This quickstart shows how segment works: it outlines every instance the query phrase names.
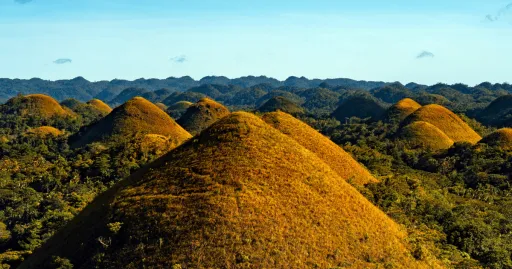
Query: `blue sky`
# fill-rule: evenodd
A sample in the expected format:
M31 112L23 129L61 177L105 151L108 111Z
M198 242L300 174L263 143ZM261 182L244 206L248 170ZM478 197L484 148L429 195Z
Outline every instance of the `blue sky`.
M81 76L93 81L97 80L177 77L189 75L197 79L209 75L236 77L248 75L265 75L283 79L291 75L313 78L347 77L356 79L410 82L432 84L437 82L477 84L483 81L500 82L512 82L512 74L509 66L512 61L512 5L507 1L486 0L472 1L447 0L419 1L414 0L378 1L309 0L305 1L235 0L216 1L207 0L34 0L22 3L28 0L0 0L0 77L21 78L65 79Z

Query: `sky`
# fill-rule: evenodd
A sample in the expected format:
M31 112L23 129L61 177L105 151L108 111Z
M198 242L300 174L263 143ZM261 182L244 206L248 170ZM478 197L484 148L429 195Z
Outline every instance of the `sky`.
M283 80L290 76L304 76L310 78L349 78L363 80L413 82L426 84L459 82L474 85L484 81L496 83L512 82L511 68L512 58L512 1L490 0L397 0L393 1L365 0L358 1L348 0L221 0L0 0L0 77L27 79L37 77L50 80L69 79L80 76L92 81L119 79L160 78L190 76L196 79L211 75L220 75L232 78L250 75L264 75Z

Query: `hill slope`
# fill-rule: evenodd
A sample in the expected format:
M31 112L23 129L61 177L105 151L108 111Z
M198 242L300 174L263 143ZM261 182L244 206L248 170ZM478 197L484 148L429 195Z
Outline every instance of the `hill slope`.
M355 117L362 119L370 118L373 120L378 120L383 116L386 111L384 107L372 98L364 96L354 96L344 101L331 115L341 122L345 122L346 118Z
M89 101L86 103L94 107L100 111L101 111L106 114L110 113L112 110L112 108L108 105L102 101L98 99L93 99Z
M321 159L340 175L340 177L346 180L350 180L357 184L362 185L372 182L378 181L360 164L349 154L340 147L308 125L286 113L280 112L274 112L263 115L263 120L278 130L292 138L304 147L316 154Z
M186 101L181 101L171 105L167 108L167 113L171 115L174 119L178 119L184 114L185 114L188 108L193 105L193 103Z
M304 109L299 106L286 98L281 96L277 96L270 99L260 106L257 111L262 113L278 111L282 111L286 113L293 114L300 114L304 113Z
M228 109L222 105L208 98L203 98L198 102L188 108L184 115L179 118L178 122L182 127L193 135L197 134L208 127L212 124L230 113Z
M482 139L481 143L487 144L493 146L497 146L505 150L512 150L512 128L503 128L494 132L487 136Z
M427 122L437 127L455 142L459 142L463 141L475 144L482 139L474 130L455 114L446 108L436 104L431 104L420 108L404 120L404 125L417 121L422 121Z
M56 100L49 96L41 94L33 94L29 95L23 96L18 96L13 98L9 100L6 104L2 105L2 112L9 114L15 114L23 116L34 116L44 118L50 118L56 116L64 117L69 116L74 116L74 113L71 111L63 108Z
M50 126L40 126L42 127L33 128L28 130L26 134L29 135L33 135L37 137L44 138L50 136L59 136L63 134L63 132L62 131Z
M400 227L374 206L313 153L300 146L297 142L273 128L254 115L246 113L234 113L219 121L196 137L149 166L137 172L98 197L73 220L23 263L20 268L44 268L53 255L69 259L75 268L307 268L315 267L326 268L349 265L353 268L375 267L387 263L402 268L427 268L427 264L422 264L413 259L404 244L405 235Z
M124 104L116 108L108 115L92 125L82 128L79 133L70 138L71 146L78 147L83 146L90 143L112 139L117 136L124 137L130 136L138 133L149 134L156 134L171 137L177 145L190 138L190 134L175 122L172 118L159 108L150 102L140 97L135 97Z
M454 143L454 141L438 128L430 123L422 121L415 121L404 127L400 131L399 136L405 140L409 143L414 147L429 148L433 150L437 150L446 149L450 148Z
M482 111L478 115L478 119L482 122L486 124L495 125L500 126L507 125L507 123L511 121L512 117L512 95L506 95L500 97L496 99L492 102Z
M421 105L415 101L409 98L406 98L401 100L392 106L387 110L386 116L386 120L391 121L395 121L400 122L402 121L421 107Z

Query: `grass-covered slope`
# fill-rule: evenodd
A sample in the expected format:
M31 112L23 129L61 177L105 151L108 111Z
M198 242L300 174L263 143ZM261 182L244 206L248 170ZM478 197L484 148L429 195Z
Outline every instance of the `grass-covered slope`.
M429 148L435 150L447 149L451 147L454 143L454 141L438 128L430 123L422 121L415 121L402 128L399 133L400 138L408 142L412 147Z
M149 166L137 172L98 197L77 216L22 264L20 268L44 268L55 257L67 258L77 268L317 268L349 267L354 268L432 268L413 259L404 242L406 235L398 225L369 202L316 155L254 115L239 112L231 114Z
M86 103L94 107L100 111L101 111L106 114L110 113L112 110L112 108L108 105L102 101L98 99L93 99L89 101Z
M277 96L270 99L260 106L257 111L262 113L280 111L291 114L300 114L304 113L304 109L299 106L286 98L281 96Z
M125 137L137 134L157 134L169 137L174 141L176 146L192 136L180 126L166 113L152 103L140 97L135 97L124 104L116 108L108 115L99 121L81 129L79 133L70 138L71 146L78 147L83 146L93 142L103 141L120 137Z
M188 108L194 104L192 102L184 101L180 101L171 105L167 108L167 113L171 115L174 119L178 119L184 114L185 114Z
M392 106L387 110L386 116L386 120L389 121L393 121L400 122L402 121L421 107L421 105L412 99L408 98L406 98L401 100Z
M423 121L431 124L435 126L439 129L455 142L468 142L474 144L481 140L481 136L478 134L467 124L459 117L451 111L444 107L436 104L431 104L420 108L404 120L404 125L417 121Z
M368 183L377 181L363 166L353 159L353 157L329 139L312 128L308 125L288 114L281 112L266 113L263 117L264 121L295 140L301 145L314 153L334 170L338 173L341 178L351 181L356 184L363 185Z
M59 136L63 134L63 132L62 131L50 126L43 126L39 127L30 129L27 131L27 135L32 136L32 135L37 137L44 138L50 136Z
M193 135L197 134L208 127L212 124L230 113L228 109L224 106L208 98L203 98L198 102L188 108L184 115L183 115L178 119L178 123L186 130Z
M481 143L487 144L491 146L497 146L505 150L512 150L512 128L503 128L494 132L487 136L482 139Z
M67 109L64 109L56 100L49 96L41 94L33 94L29 95L23 96L18 96L13 98L9 100L6 104L2 105L2 112L9 114L15 114L23 116L34 116L43 118L62 117L71 117L75 116L73 112Z

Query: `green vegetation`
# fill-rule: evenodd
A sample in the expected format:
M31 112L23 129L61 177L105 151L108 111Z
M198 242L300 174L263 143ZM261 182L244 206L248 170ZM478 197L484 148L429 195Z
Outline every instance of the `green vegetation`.
M354 117L362 119L379 120L385 115L386 109L377 101L374 98L366 96L354 96L345 100L332 114L332 116L341 122L345 122L350 118Z
M208 98L204 98L195 104L189 107L185 113L178 119L178 123L189 132L193 135L199 134L203 130L207 128L212 124L230 113L228 109L222 105Z
M304 113L304 109L299 106L291 101L283 97L279 96L278 97L274 97L265 102L264 104L257 109L257 111L262 113L278 111L282 111L286 113L297 115L298 114L302 114Z

